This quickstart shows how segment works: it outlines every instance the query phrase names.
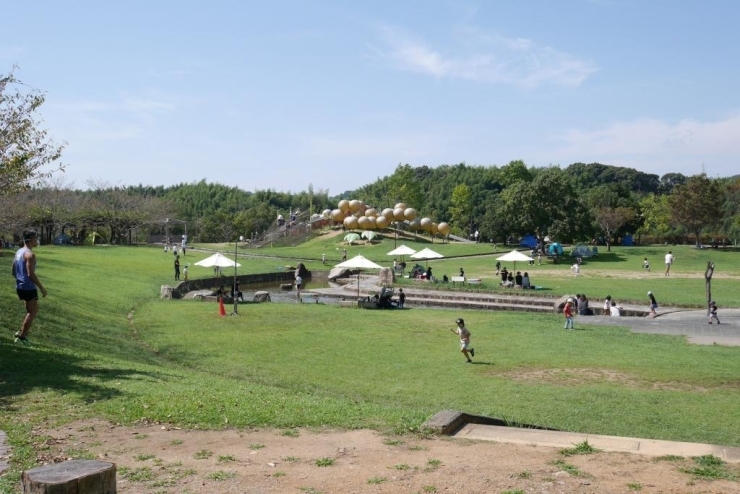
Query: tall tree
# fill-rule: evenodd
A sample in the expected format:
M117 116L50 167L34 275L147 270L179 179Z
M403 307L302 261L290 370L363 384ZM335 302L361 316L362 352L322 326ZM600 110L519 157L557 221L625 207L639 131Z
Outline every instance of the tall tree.
M38 181L51 175L55 171L64 169L60 163L54 171L46 169L47 165L54 164L60 158L64 145L57 145L48 135L47 131L38 127L41 121L38 111L45 99L41 92L30 88L14 77L12 72L6 75L0 75L0 194L3 195L17 192L33 185Z
M685 230L694 234L697 246L702 242L700 236L703 230L715 227L721 219L722 208L722 191L717 181L710 179L703 173L689 178L685 185L677 186L674 193L671 197L670 203L672 207L671 215L673 220L677 225L682 226Z
M421 208L423 201L422 190L414 170L409 164L404 165L399 165L391 177L387 195L384 199L385 205L391 207L398 202L404 202L410 207Z
M458 229L461 233L472 230L472 205L470 189L466 184L459 184L453 189L451 197L450 214L453 229Z

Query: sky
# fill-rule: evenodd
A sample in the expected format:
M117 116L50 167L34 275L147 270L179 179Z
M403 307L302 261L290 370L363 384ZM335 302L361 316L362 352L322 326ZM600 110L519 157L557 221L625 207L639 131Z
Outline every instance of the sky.
M737 174L740 161L740 29L740 2L733 0L656 0L314 1L128 0L124 2L36 0L3 2L0 43L0 74L11 72L25 83L46 93L42 125L57 142L66 142L64 182L81 190L93 184L166 186L203 180L248 190L325 191L334 196L392 174L399 164L435 167L441 165L502 166L517 158L535 167L597 162L661 175L672 172L720 177Z

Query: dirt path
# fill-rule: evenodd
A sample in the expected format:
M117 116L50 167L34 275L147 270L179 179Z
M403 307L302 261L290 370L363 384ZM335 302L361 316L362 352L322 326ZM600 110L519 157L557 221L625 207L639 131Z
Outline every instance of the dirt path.
M554 448L435 438L425 439L414 436L388 437L366 430L349 431L261 430L188 431L161 425L122 427L99 421L86 421L47 431L36 431L40 441L44 437L48 450L38 459L48 463L86 454L91 458L115 462L118 466L118 492L122 494L155 493L310 493L549 493L740 493L740 484L734 481L696 479L680 470L695 465L692 459L658 461L647 457L619 453L603 453L566 457Z

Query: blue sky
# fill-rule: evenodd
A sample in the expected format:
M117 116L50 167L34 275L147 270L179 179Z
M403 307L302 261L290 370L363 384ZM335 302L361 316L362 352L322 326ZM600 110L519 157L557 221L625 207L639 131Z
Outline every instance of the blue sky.
M167 185L204 179L250 190L328 190L331 195L362 186L394 171L399 162L434 167L441 164L502 165L518 158L533 166L566 165L580 161L626 166L661 175L668 172L725 176L737 174L740 155L739 29L740 3L734 0L689 1L669 0L371 1L137 1L50 1L4 2L0 45L0 73L6 73L17 63L16 77L48 94L42 113L46 127L57 141L67 141L65 180L81 189L89 183Z

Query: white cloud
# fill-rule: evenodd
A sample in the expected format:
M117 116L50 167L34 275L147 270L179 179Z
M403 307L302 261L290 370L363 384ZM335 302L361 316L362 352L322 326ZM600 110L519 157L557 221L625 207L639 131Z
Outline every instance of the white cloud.
M677 172L688 174L701 173L703 163L708 174L727 176L736 174L740 160L740 112L714 121L699 121L691 118L673 122L648 118L616 123L601 129L592 130L572 129L555 137L557 144L555 148L548 151L549 159L569 163L573 160L587 162L593 161L620 166L628 166L658 174Z
M375 48L376 53L391 60L401 69L442 78L456 78L491 83L507 84L520 87L532 88L547 84L577 86L598 69L592 63L525 38L512 38L484 32L476 28L468 27L457 31L454 36L455 46L443 51L436 49L424 40L413 36L400 28L382 25L379 29L381 40L385 46L385 50Z

